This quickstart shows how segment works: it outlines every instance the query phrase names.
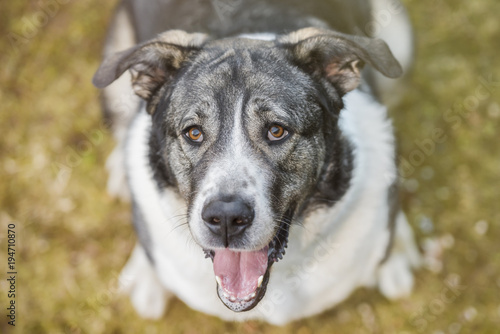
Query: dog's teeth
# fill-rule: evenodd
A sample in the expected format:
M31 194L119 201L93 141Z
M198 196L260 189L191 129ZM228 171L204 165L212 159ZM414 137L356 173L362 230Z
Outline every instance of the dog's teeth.
M263 275L259 277L258 280L258 286L256 287L260 287L262 284L264 276Z
M228 299L229 299L230 295L229 297L229 294L224 291L223 292L223 296Z
M256 295L255 291L254 293L250 294L245 297L244 296L244 301L249 301L255 297Z
M221 280L219 276L215 276L215 278L219 286L222 287Z
M236 297L232 296L230 296L229 299L231 302L235 302L236 301Z

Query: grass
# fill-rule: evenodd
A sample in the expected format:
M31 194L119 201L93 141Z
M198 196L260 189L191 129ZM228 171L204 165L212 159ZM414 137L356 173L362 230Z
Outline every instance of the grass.
M405 0L416 28L417 52L416 63L402 101L391 111L397 131L401 161L413 159L415 168L402 172L402 202L422 246L443 258L417 273L415 291L409 299L389 303L376 291L360 290L341 305L318 316L296 322L284 327L274 327L260 322L230 323L191 310L176 299L160 321L145 321L136 315L127 298L116 293L116 278L135 242L128 206L110 198L105 192L106 176L103 164L113 145L111 135L102 129L98 92L89 82L99 63L103 37L114 3L87 0L47 7L52 16L45 21L38 1L3 2L0 14L0 99L2 107L0 114L0 206L2 272L6 274L6 230L9 223L16 223L17 317L15 331L3 316L0 325L1 333L300 333L497 333L500 326L500 214L498 210L500 162L498 146L500 122L500 66L496 61L500 48L500 2L493 0L467 1L440 0L429 2ZM435 129L441 129L440 141L430 154L420 153L419 144L432 138ZM8 305L6 280L2 278L0 301L2 309ZM452 295L442 293L451 283L456 284ZM491 79L493 83L485 91L483 82Z

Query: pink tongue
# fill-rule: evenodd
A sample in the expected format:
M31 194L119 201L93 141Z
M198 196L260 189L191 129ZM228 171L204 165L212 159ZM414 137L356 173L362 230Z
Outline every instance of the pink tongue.
M215 254L213 262L215 275L219 277L221 281L221 287L231 295L238 298L243 298L251 294L256 290L259 277L266 273L268 262L268 246L258 251L246 252L238 252L227 249L215 250Z

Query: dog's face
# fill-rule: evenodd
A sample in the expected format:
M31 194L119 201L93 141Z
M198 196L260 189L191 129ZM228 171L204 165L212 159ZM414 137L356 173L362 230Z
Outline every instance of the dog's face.
M166 147L171 156L166 157L181 192L188 201L191 230L196 241L206 249L228 248L246 250L259 250L268 244L275 232L276 224L294 204L300 202L317 180L324 156L324 135L322 127L323 111L310 78L287 61L284 52L276 52L272 42L230 39L225 41L208 43L192 61L190 65L176 82L176 86L165 103L159 103L159 109L166 110L162 119L166 125ZM231 211L234 220L240 220L233 230L230 222L224 223L224 211ZM218 219L222 222L218 225L213 219Z
M226 306L235 311L252 309L264 295L271 265L283 256L293 215L304 208L305 203L318 190L318 184L342 167L334 147L340 141L336 121L342 105L341 96L358 86L361 64L368 62L387 75L393 77L399 75L400 68L383 42L360 37L355 38L324 30L309 28L281 37L274 41L260 41L238 38L211 41L204 35L172 31L162 34L156 39L116 55L104 62L93 80L98 87L106 86L128 69L132 70L134 91L148 102L147 108L153 118L151 163L162 184L176 188L187 202L189 226L194 239L213 260L219 296Z

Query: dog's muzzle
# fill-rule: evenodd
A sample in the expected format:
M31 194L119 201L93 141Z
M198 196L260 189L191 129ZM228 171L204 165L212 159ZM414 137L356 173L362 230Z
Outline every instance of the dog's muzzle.
M273 264L283 258L287 246L289 230L291 223L293 213L293 209L289 209L282 218L280 224L276 229L275 235L269 244L260 250L254 251L238 251L227 248L214 250L205 250L206 257L210 257L213 262L215 276L217 283L217 293L222 302L230 309L235 312L248 311L255 307L264 296L265 294L270 275L270 269ZM245 228L237 225L236 216L243 220L241 215L230 216L228 213L225 224L232 223L236 226L230 227L222 225L223 219L219 218L221 223L216 227L212 226L217 232L225 228L233 228L237 236L238 231ZM249 208L244 208L244 204L233 204L229 205L225 204L216 204L215 207L222 207L228 210L224 212L238 213L245 212L250 213ZM253 214L248 217L253 219ZM227 238L231 233L226 233ZM231 216L233 220L227 219Z

